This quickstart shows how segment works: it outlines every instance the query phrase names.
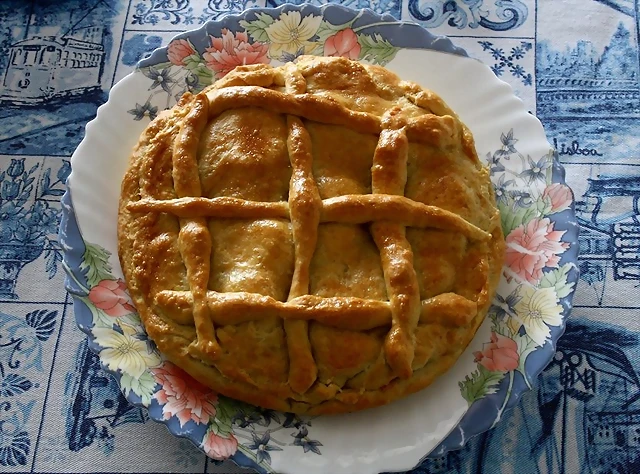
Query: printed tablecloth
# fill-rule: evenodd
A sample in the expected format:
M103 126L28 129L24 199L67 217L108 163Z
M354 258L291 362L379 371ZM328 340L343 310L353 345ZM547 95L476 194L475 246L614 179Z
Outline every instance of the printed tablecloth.
M634 0L347 0L338 3L417 22L437 34L446 34L512 86L530 110L540 118L567 171L567 182L574 188L581 231L579 268L581 273L573 311L555 357L532 392L491 431L469 442L463 450L425 461L414 473L576 473L640 473L640 51L640 2ZM175 438L161 425L149 421L145 411L127 404L113 379L103 372L75 324L72 305L63 287L62 255L57 239L61 198L70 169L69 158L111 87L132 70L137 62L179 32L251 6L280 6L282 0L2 0L0 8L0 472L248 472L230 463L214 464L187 441ZM64 68L55 53L64 44ZM57 82L50 81L49 67L56 67ZM58 92L67 77L71 83Z

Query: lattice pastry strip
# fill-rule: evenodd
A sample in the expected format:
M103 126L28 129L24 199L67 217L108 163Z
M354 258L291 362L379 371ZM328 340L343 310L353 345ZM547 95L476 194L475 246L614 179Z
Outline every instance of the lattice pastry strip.
M398 377L409 378L413 372L412 365L415 347L414 330L418 323L421 309L419 290L417 279L413 265L413 253L405 235L405 228L402 222L376 221L370 226L373 238L380 251L383 270L392 312L392 325L385 341L385 353L387 362ZM374 154L372 170L372 194L403 195L407 177L408 140L404 129L398 130L383 130Z
M209 277L211 257L211 238L206 221L203 217L180 218L179 247L187 272L188 281L193 298L193 312L197 338L191 346L196 353L203 353L215 359L220 348L217 342L206 299ZM201 188L196 156L200 137L208 118L208 103L203 96L197 96L194 101L193 108L184 121L173 148L173 179L176 195L180 198L201 196Z
M223 293L208 291L207 302L210 308L213 322L221 326L260 320L269 317L276 311L283 320L294 320L315 321L330 327L360 331L364 331L382 327L392 327L392 315L390 303L353 297L323 297L312 295L304 295L282 303L268 296L245 292ZM453 328L466 326L477 313L477 303L454 293L446 293L421 301L419 323L432 324ZM164 290L155 295L154 304L171 314L174 321L181 325L193 325L193 297L189 291Z
M287 123L289 131L287 143L292 166L292 174L289 195L289 203L295 250L295 266L288 301L309 293L309 267L316 247L321 201L312 173L311 140L299 117L287 116ZM309 335L308 322L303 320L284 320L284 328L287 336L290 365L289 374L289 384L295 392L305 393L317 379L317 368L313 357Z
M458 215L446 210L411 200L403 196L383 195L344 195L322 200L319 219L320 223L339 222L353 224L360 224L380 220L403 223L408 227L429 228L460 233L472 240L483 241L491 240L491 234L470 223ZM130 203L127 207L133 213L167 213L186 218L205 217L249 219L278 218L290 219L290 207L288 202L258 202L229 197L201 198L188 198L160 200L152 198L144 198Z
M321 201L312 172L311 140L301 120L297 116L287 115L288 134L287 139L287 147L292 169L289 192L289 203L291 224L295 249L294 270L288 300L307 294L309 290L309 268L316 245ZM289 361L289 384L296 393L305 393L315 381L317 376L317 367L313 356L309 334L308 322L303 320L284 320L284 328L287 338ZM305 81L294 66L289 65L284 69L285 88L288 94L300 94L305 92Z

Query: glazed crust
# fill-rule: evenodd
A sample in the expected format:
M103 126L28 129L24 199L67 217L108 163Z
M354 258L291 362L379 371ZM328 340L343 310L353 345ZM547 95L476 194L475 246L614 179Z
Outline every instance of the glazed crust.
M488 171L479 163L471 133L438 96L383 69L340 58L301 57L297 62L277 68L261 65L240 67L197 95L186 94L178 105L156 117L141 136L123 181L118 222L119 256L129 290L148 333L168 359L221 394L267 408L304 414L328 414L354 411L382 405L426 387L456 361L472 339L487 312L502 269L504 241Z

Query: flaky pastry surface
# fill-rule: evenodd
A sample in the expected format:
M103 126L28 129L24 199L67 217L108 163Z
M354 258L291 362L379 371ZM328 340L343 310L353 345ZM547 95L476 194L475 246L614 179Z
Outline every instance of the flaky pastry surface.
M122 186L118 226L119 254L128 287L148 333L168 359L221 394L272 409L312 415L354 411L385 404L426 387L456 361L484 319L501 272L504 242L488 172L479 162L471 133L438 96L383 69L340 58L304 57L278 68L262 65L240 67L197 95L186 94L178 105L151 121L133 152Z

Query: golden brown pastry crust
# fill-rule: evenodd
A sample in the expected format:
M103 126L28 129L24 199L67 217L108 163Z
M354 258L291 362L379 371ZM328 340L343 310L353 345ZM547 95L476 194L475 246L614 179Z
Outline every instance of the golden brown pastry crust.
M122 187L118 227L120 261L133 299L150 337L170 360L221 394L272 409L311 414L348 412L381 405L426 387L458 359L485 317L502 269L504 243L488 171L480 165L470 132L438 96L383 69L340 58L304 57L278 68L261 65L240 67L198 95L186 95L174 109L164 112L147 127L133 153Z

